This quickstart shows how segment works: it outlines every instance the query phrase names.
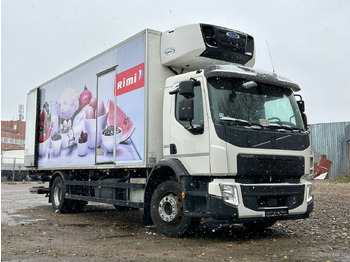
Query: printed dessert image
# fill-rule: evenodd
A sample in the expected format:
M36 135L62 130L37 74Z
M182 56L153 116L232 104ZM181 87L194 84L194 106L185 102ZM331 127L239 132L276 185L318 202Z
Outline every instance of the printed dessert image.
M117 147L121 141L122 137L122 129L118 127L116 129L116 138L114 141L114 126L108 126L102 133L102 146L107 152L108 153L113 153L113 150L114 146Z

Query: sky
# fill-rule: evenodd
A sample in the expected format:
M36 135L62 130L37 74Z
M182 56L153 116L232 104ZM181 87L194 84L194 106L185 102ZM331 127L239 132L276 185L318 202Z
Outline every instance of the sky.
M102 0L1 0L1 120L18 120L18 106L26 103L27 93L34 88L143 30L149 28L163 32L185 24L204 23L217 25L245 32L255 37L256 57L255 68L271 71L286 77L299 84L301 88L300 94L305 101L309 124L350 121L350 35L348 31L350 27L350 0L296 0L292 1L282 0L247 0L243 1L229 0L179 0L175 1L153 0L136 1Z

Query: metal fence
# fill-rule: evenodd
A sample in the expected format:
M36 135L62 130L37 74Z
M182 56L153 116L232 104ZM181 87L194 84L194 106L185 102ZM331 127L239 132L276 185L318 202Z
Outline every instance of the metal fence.
M345 134L345 127L350 126L350 122L338 122L336 123L330 123L314 124L310 125L311 139L311 148L315 155L315 161L317 162L319 159L321 154L325 154L330 161L332 161L332 165L329 172L329 178L335 178L341 175L349 175L349 166L347 154L348 154L347 144L347 140Z
M24 158L22 157L17 157L15 156L11 157L7 157L1 156L1 180L15 181L19 181L26 180L26 173L27 173L26 169L24 165Z

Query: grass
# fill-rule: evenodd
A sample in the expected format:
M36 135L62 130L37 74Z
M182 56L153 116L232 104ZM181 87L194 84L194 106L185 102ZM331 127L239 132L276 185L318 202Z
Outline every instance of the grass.
M348 175L340 175L336 178L329 179L330 182L347 183L350 183L350 176Z

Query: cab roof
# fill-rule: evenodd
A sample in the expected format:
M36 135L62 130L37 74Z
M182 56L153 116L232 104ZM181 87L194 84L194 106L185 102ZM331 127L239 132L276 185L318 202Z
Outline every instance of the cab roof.
M264 71L243 66L237 65L208 65L204 70L204 74L206 78L213 77L232 77L244 79L251 81L261 82L262 83L289 88L296 92L301 89L298 84L294 83L289 79L271 72Z

